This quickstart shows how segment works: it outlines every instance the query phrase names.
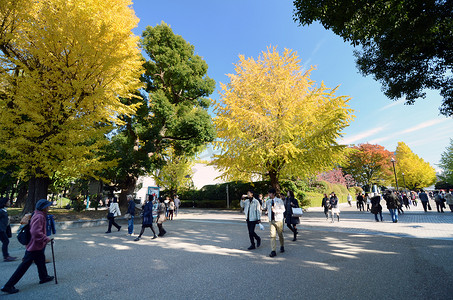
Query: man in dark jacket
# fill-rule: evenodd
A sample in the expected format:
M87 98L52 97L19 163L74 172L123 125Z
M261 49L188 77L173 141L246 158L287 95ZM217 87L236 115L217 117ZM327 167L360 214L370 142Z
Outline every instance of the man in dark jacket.
M392 219L393 222L396 223L398 222L398 211L399 203L398 198L393 191L389 190L387 190L384 196L385 202L386 200L387 207L391 215Z
M134 226L135 208L135 203L132 195L128 195L127 197L128 203L128 209L126 214L129 214L128 227L128 234L131 235L133 234L134 230Z
M14 286L23 276L32 264L33 262L37 265L40 282L38 283L42 284L53 280L54 277L48 275L45 263L45 255L44 253L46 245L52 240L46 235L46 218L49 208L52 203L44 199L40 199L36 204L36 209L30 221L30 230L31 238L29 244L27 245L25 255L22 262L8 281L2 288L1 291L11 294L19 292Z
M0 241L2 244L2 251L5 263L6 262L8 262L13 261L17 259L17 257L13 257L9 255L8 251L9 239L11 236L11 228L9 224L9 219L6 207L7 207L11 204L10 203L9 199L5 198L0 198Z

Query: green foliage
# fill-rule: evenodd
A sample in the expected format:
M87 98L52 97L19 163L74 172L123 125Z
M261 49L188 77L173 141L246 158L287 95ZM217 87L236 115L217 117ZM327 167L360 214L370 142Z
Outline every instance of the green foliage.
M453 24L452 20L453 8L450 1L376 0L361 0L357 1L341 0L295 0L294 20L302 25L308 25L319 21L326 29L330 30L355 46L361 45L361 51L356 51L358 69L365 75L372 75L382 83L385 94L392 99L405 97L407 103L412 104L418 98L426 96L426 89L439 89L444 101L440 109L441 113L447 116L453 116L453 81L452 70L453 62L451 53Z
M355 186L353 187L351 187L348 189L351 195L352 196L359 193L363 193L363 189L361 187Z
M207 111L211 104L206 98L214 91L215 81L206 75L208 67L205 61L199 56L194 54L194 47L187 42L180 36L174 34L168 25L163 23L154 27L148 26L142 34L141 46L149 58L144 64L145 70L142 80L146 85L146 91L142 91L133 97L121 99L123 103L140 105L135 116L131 117L124 115L120 116L124 124L117 127L112 138L112 144L106 151L109 158L118 160L118 166L109 170L104 176L116 184L116 188L131 191L140 175L153 173L157 170L161 170L169 160L169 150L173 156L188 157L195 155L203 145L212 141L215 136L215 130L210 116ZM126 199L120 198L120 205Z
M442 178L443 180L451 185L453 185L453 139L450 139L450 145L445 149L446 150L442 153L439 165L442 170Z
M86 208L86 205L84 203L85 198L81 196L79 196L77 197L72 199L71 202L71 206L76 212L80 212Z

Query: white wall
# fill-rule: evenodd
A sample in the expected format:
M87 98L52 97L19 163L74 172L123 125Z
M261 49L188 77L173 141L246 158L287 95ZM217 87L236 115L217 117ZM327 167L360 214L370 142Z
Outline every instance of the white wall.
M208 166L205 164L200 163L196 163L192 169L193 173L193 177L192 178L194 185L196 189L200 189L204 186L207 185L223 183L224 181L214 178L220 176L220 172L219 172L212 166ZM136 194L136 198L144 202L149 186L156 186L154 179L150 176L143 176L138 179L137 186L142 182L142 187Z

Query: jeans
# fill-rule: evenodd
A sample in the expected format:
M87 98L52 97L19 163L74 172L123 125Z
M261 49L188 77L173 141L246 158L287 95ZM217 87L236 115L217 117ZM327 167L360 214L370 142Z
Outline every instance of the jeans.
M37 267L40 281L48 277L48 275L45 263L45 256L44 252L45 248L37 251L26 251L22 263L18 267L9 280L5 285L5 287L13 287L23 276L32 264L34 262Z
M131 234L134 232L134 216L131 215L130 219L128 221L128 233Z
M276 252L276 236L278 233L280 245L282 247L284 247L283 228L283 221L271 221L270 224L270 231L271 243L271 247L272 251Z
M396 209L389 209L390 215L391 213L392 221L394 222L398 221L398 210Z
M3 256L5 259L10 256L9 255L8 251L9 239L7 236L6 232L0 232L0 240L2 243L2 250Z
M261 240L259 236L255 233L255 228L257 223L258 225L258 221L247 221L247 225L249 236L250 241L252 246L255 246L255 238L257 241Z

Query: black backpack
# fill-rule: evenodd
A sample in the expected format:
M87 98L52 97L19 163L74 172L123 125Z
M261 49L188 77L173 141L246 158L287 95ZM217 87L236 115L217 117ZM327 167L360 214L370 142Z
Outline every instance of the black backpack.
M30 226L30 221L29 223L23 226L19 231L17 235L17 238L19 242L23 245L28 245L31 239Z

